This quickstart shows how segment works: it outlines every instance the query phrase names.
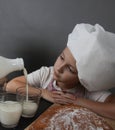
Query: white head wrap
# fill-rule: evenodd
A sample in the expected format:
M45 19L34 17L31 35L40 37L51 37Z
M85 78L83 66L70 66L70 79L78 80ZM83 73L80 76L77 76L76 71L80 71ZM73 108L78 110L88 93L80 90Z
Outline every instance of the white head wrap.
M77 24L73 30L71 34L70 33L68 37L68 41L67 45L76 60L76 65L78 72L78 76L80 81L82 85L90 91L96 91L109 89L113 87L115 87L115 34L104 30L104 28L98 24L94 25L95 26L88 24L81 23L83 24Z

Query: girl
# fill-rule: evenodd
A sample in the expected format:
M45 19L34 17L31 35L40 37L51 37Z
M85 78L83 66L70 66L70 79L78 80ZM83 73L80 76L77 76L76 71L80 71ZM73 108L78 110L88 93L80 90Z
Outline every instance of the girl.
M105 31L100 25L96 25L94 26L87 24L78 24L74 29L72 33L69 35L68 40L67 46L63 51L59 57L57 59L53 67L42 67L38 70L29 74L28 75L27 79L30 86L36 87L40 87L42 91L42 97L45 99L50 101L50 102L62 104L67 104L71 103L85 107L103 116L115 119L115 96L110 93L107 89L108 89L112 88L115 84L113 71L114 72L115 70L114 66L111 64L115 63L115 59L113 57L113 59L109 57L109 53L112 55L114 52L115 47L114 43L115 35ZM26 80L24 76L22 76L14 79L9 82L6 87L6 91L11 92L16 92L17 88L25 85L26 84ZM110 46L110 51L109 49Z

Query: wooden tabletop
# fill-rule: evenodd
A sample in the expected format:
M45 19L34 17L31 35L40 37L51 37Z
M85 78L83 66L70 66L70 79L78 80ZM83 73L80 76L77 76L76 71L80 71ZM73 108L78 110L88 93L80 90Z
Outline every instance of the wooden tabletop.
M39 118L45 114L46 117L46 113L47 111L52 109L52 107L53 107L57 104L54 104L51 106L44 112L33 122L26 128L23 130L29 130L30 126L41 119ZM107 118L106 118L99 116L102 118L104 118L104 119L107 123L109 125L114 129L112 130L115 130L115 120L114 120Z

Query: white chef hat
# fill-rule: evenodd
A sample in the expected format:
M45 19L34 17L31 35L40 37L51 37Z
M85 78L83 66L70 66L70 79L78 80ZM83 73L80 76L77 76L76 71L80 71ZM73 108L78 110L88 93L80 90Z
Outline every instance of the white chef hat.
M104 30L104 28L98 24L97 24L93 26L93 25L81 23L76 25L71 34L69 34L68 39L67 45L76 60L76 65L78 72L78 76L80 81L82 85L90 91L96 91L109 89L115 87L115 34Z

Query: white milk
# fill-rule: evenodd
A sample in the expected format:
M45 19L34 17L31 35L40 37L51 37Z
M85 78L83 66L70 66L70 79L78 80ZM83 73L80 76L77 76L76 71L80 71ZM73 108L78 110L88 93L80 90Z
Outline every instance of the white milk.
M38 104L31 101L26 101L24 102L23 103L23 109L22 116L25 117L33 117L35 114L37 110L38 106Z
M10 128L15 127L18 123L22 113L22 105L20 103L13 101L6 101L3 103L1 103L1 107L0 112L1 122L3 126Z
M24 75L26 79L26 101L28 101L28 88L27 75L27 71L24 67L23 73L24 71Z

